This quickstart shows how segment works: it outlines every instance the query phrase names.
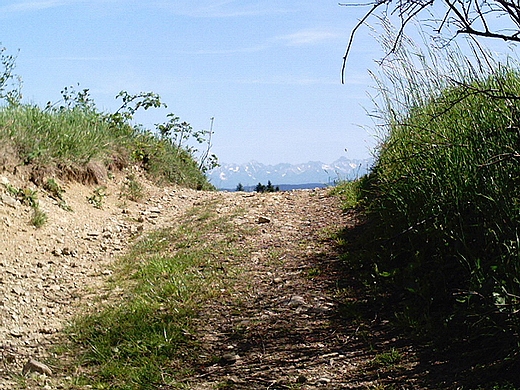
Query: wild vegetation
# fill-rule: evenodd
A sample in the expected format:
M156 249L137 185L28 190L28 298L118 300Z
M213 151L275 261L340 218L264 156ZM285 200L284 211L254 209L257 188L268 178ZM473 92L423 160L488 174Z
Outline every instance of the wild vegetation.
M378 114L386 132L378 151L378 157L370 175L336 190L348 198L350 205L358 196L368 219L360 242L353 245L358 248L346 255L345 260L358 270L377 299L382 299L393 311L396 325L413 333L431 345L439 353L454 352L459 360L473 361L479 374L489 374L488 378L517 381L512 373L518 372L520 347L518 311L520 303L520 218L519 167L520 123L520 72L511 64L506 66L493 63L489 57L475 66L457 49L422 52L409 40L394 51L378 82L380 95Z
M156 180L179 184L191 188L212 189L203 172L217 164L216 157L210 153L212 131L194 131L188 123L182 122L173 114L168 114L168 121L163 124L157 124L155 129L146 129L133 121L136 111L166 107L157 94L150 92L132 95L123 90L115 97L121 100L121 106L113 113L106 113L98 110L87 89L78 91L73 87L65 87L62 91L62 101L55 103L49 102L44 108L22 102L21 83L18 76L14 75L15 57L6 55L4 48L0 52L0 60L4 68L0 78L0 98L5 102L0 108L0 162L6 169L28 171L36 184L40 185L49 177L57 177L95 183L110 170L117 170L132 164L139 164ZM195 148L186 142L191 139L207 147L197 162Z

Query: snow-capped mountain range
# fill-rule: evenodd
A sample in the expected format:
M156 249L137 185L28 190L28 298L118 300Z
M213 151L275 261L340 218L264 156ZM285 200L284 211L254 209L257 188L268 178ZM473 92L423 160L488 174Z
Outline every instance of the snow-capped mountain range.
M291 185L302 185L308 183L332 184L339 180L351 180L366 174L372 164L372 159L353 160L343 157L327 165L321 162L310 162L299 164L294 164L282 163L275 165L267 165L254 161L244 164L222 163L220 167L214 169L207 173L208 178L213 185L220 189L234 189L240 182L244 187L253 186L259 183L265 184L269 181L274 185L288 184Z

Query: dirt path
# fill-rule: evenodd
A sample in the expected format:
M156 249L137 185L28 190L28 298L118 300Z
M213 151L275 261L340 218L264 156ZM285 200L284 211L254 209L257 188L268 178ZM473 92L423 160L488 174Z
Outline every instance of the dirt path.
M405 347L400 346L400 365L381 370L374 362L377 354L397 346L399 341L387 335L380 322L369 329L342 314L354 290L345 277L334 245L330 240L331 232L343 227L356 225L355 215L342 212L338 200L323 190L263 194L200 192L170 187L162 188L145 185L146 199L137 203L121 198L121 189L125 179L121 177L108 182L100 210L87 201L96 188L78 185L66 185L64 197L72 212L59 208L58 203L40 190L38 200L50 219L41 229L34 229L29 223L31 210L9 195L2 184L0 188L0 389L15 388L24 365L30 358L46 362L57 336L83 303L101 287L111 273L110 265L127 247L132 238L152 229L174 225L191 206L218 199L218 213L229 214L241 210L234 223L254 228L255 233L244 237L244 246L252 249L249 258L243 263L229 265L241 270L233 283L233 293L211 304L200 320L201 339L208 356L219 356L219 361L204 366L187 382L192 389L230 388L239 389L258 389L371 388L379 384L398 381L406 374L412 374L407 388L418 388L416 367L417 363ZM2 182L23 189L28 184L15 177L0 176Z
M343 212L338 198L329 196L327 189L266 194L222 194L219 204L224 213L239 209L246 210L242 216L235 219L235 223L258 227L253 235L246 236L244 246L251 249L250 256L239 264L228 264L232 268L241 270L232 282L232 296L212 303L199 320L207 355L219 357L219 361L205 367L188 382L192 389L385 389L398 384L400 389L420 389L421 371L412 348L386 329L387 322L378 318L367 319L356 308L363 298L357 291L356 282L342 264L337 244L332 237L343 228L354 230L359 223L357 213ZM393 350L395 354L393 361L379 361L377 356L390 356Z
M195 204L217 195L172 187L157 188L142 180L145 186L145 198L138 203L127 200L121 194L125 177L108 181L103 193L107 195L99 198L102 208L96 208L89 200L97 188L76 184L63 186L65 190L64 199L72 211L67 211L58 206L58 202L38 188L39 207L48 215L48 220L42 228L37 229L30 225L32 210L7 192L6 185L18 188L35 188L20 178L3 174L0 179L0 389L13 389L19 381L15 378L20 375L25 364L31 358L45 362L59 333L73 317L81 302L88 302L89 296L97 291L111 274L110 268L113 261L124 252L132 238L159 227L173 224L184 212Z

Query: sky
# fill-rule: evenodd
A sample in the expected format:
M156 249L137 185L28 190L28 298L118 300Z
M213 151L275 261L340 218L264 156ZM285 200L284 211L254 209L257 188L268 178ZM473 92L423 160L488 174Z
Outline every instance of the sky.
M9 54L17 55L15 72L23 79L23 101L40 105L59 101L63 87L73 86L78 90L88 88L99 109L109 112L116 111L120 104L114 97L123 89L131 94L152 91L160 95L167 108L144 113L136 118L146 127L167 121L167 113L173 113L192 125L195 130L208 129L213 118L213 152L224 163L244 163L252 160L267 164L315 161L331 162L341 157L353 159L368 158L377 142L373 124L368 114L374 107L369 96L374 84L367 71L381 55L378 44L366 30L359 33L348 63L345 84L341 84L341 64L350 32L367 9L339 6L337 0L145 0L5 0L0 3L0 41Z

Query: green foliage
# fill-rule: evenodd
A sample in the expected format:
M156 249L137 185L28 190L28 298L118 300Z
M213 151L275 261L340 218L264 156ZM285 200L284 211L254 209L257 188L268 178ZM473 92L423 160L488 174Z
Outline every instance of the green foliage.
M158 94L151 92L143 92L133 95L130 94L126 91L120 91L116 97L116 99L121 98L122 102L121 106L113 113L105 116L106 120L115 127L118 127L128 125L134 118L135 113L140 109L148 110L148 109L153 108L168 107L161 100L160 96Z
M29 206L33 208L37 207L38 203L37 191L33 190L29 188L25 188L23 189L19 189L17 195L18 199L24 204Z
M239 192L245 191L244 190L244 186L240 183L239 182L236 188L236 191Z
M63 193L65 192L62 188L56 181L55 179L51 178L49 178L44 184L44 189L49 192L49 194L57 200L59 200L63 201Z
M386 77L387 86L380 85L384 103L382 115L388 126L388 135L380 146L379 157L372 173L363 184L371 221L371 250L367 255L370 259L373 282L382 288L390 288L400 300L396 315L418 331L436 335L446 346L464 342L469 348L476 347L488 357L513 357L520 349L520 321L517 314L520 307L520 170L518 149L520 145L520 73L510 68L499 66L477 71L453 53L447 57L430 53L430 58L435 58L434 66L429 66L425 55L415 52L408 47L408 51L398 52ZM451 69L443 78L440 72ZM437 65L443 57L446 63Z
M8 193L16 198L23 204L31 207L33 212L30 222L34 227L39 228L43 226L47 222L48 218L47 214L42 210L40 209L39 204L38 198L37 191L33 190L29 188L18 188L8 183L4 184L4 185L8 192Z
M399 350L392 348L390 351L377 354L372 361L372 364L383 367L390 367L394 366L399 363L403 360L403 356Z
M6 48L2 47L0 42L0 62L2 69L0 72L0 99L6 100L9 105L18 105L22 97L21 92L21 78L14 73L16 58L14 55L5 55Z
M255 190L256 192L261 193L268 192L266 193L272 192L276 192L280 191L279 187L278 186L274 187L271 182L272 181L268 181L267 185L264 185L260 183L259 182L255 188Z
M33 215L31 219L31 224L36 228L40 228L47 222L48 218L47 214L37 206L36 206L34 207L33 208Z
M363 191L364 183L367 177L363 177L354 181L344 181L339 183L331 190L330 194L334 196L338 196L342 201L344 209L350 209L358 207L362 204L363 196Z
M198 169L204 173L218 166L218 160L216 156L210 153L213 130L194 130L188 122L179 122L180 118L171 113L166 116L170 119L164 123L155 125L158 132L163 140L167 140L171 143L176 146L178 152L186 151L193 156L197 154L198 149L193 146L187 145L188 140L195 140L199 145L206 144L206 149L199 158L199 165ZM212 118L212 125L214 118Z
M136 202L142 199L144 195L144 189L141 183L137 179L134 174L127 175L127 177L121 188L121 195L127 199Z
M53 198L58 202L59 207L67 211L72 211L71 207L67 205L66 201L63 197L63 193L66 192L54 178L50 178L43 184L43 188L49 193L49 195Z
M106 186L101 186L94 189L92 195L88 196L87 198L88 202L94 206L96 208L100 209L103 207L103 203L107 195L106 190Z

